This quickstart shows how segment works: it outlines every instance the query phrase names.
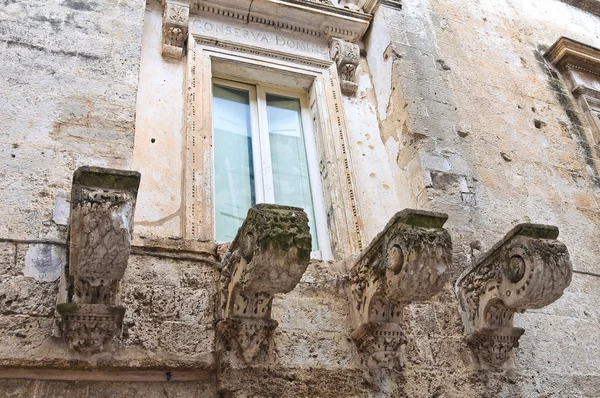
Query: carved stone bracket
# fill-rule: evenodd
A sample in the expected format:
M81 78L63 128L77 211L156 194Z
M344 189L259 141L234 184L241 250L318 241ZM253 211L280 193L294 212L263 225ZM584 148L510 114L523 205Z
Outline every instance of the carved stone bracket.
M404 307L413 301L427 300L439 292L449 277L452 261L452 245L449 233L442 227L448 217L444 214L413 210L408 209L397 213L380 233L362 253L350 271L353 311L356 327L352 334L363 357L363 363L391 366L399 362L402 366L402 347L407 341L402 329L403 311Z
M164 9L162 25L162 52L163 56L179 59L183 57L184 44L188 33L189 11L189 5L177 3L168 0L163 1Z
M124 275L130 252L135 204L141 175L137 172L91 167L80 167L74 174L71 198L71 210L69 222L69 259L62 283L63 290L61 302L57 307L57 312L61 315L60 324L64 337L72 347L80 351L91 352L102 350L104 344L113 338L120 330L125 309L114 304L119 281Z
M476 365L483 369L508 367L507 361L513 348L518 346L518 340L525 330L513 326L514 313L546 306L558 299L571 280L572 268L567 249L563 243L556 240L559 231L557 227L534 224L520 224L511 231L473 266L465 271L456 282L456 290L463 313L463 319L468 337L467 342L471 348Z
M330 45L330 53L331 59L336 63L340 82L341 92L349 96L355 94L358 88L358 85L355 81L355 73L359 63L360 56L359 45L337 38L332 38Z
M260 204L251 208L222 263L220 309L221 320L216 324L222 347L226 352L233 351L245 363L267 357L271 334L278 324L271 317L271 307L274 294L289 292L297 285L306 269L310 258L311 244L307 214L300 208L267 204Z

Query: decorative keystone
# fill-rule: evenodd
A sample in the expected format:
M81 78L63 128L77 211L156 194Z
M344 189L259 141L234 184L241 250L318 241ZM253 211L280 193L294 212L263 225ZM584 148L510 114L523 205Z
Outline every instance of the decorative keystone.
M473 266L465 271L456 282L456 290L462 309L468 344L471 349L476 366L481 369L506 368L508 359L513 348L517 347L520 336L524 333L524 329L513 326L514 313L546 306L557 300L571 281L572 268L567 249L563 243L556 240L559 232L557 227L537 224L520 224L513 229Z
M113 338L120 330L125 309L114 304L119 281L124 275L130 252L135 204L141 175L134 171L125 171L92 167L81 167L74 173L71 197L71 210L69 224L69 259L65 275L66 302L58 305L57 310L61 317L60 323L64 338L77 350L89 353L102 350L104 344Z
M356 327L352 334L362 355L363 363L391 367L398 363L402 366L402 347L407 341L402 328L403 308L411 302L426 300L438 293L448 279L452 261L452 245L449 233L442 228L448 216L444 214L407 209L396 214L388 223L384 229L361 254L351 269L350 274L353 310Z
M246 219L237 234L222 264L221 285L221 305L220 309L222 320L218 322L217 328L223 348L227 351L234 351L246 364L261 357L265 358L268 352L271 336L278 323L271 318L271 309L274 293L288 293L297 285L306 269L310 258L311 244L307 214L300 208L267 204L259 204L250 209Z
M360 52L358 45L338 38L332 38L330 45L330 55L332 60L336 63L340 82L340 87L343 94L350 95L355 94L358 88L358 85L355 81L355 73L359 63Z
M189 11L189 6L184 4L178 4L167 0L163 1L164 5L164 9L162 25L162 56L180 59L183 57L184 44L188 33Z

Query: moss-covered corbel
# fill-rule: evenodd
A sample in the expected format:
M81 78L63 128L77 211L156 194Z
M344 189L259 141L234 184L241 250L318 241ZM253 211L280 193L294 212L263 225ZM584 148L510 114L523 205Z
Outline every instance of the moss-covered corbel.
M242 365L267 358L271 334L277 326L277 321L271 319L271 307L274 294L289 292L298 284L309 263L311 247L311 237L306 213L300 208L267 204L260 204L251 208L222 263L220 306L220 319L217 324L217 332L219 336L219 352L229 363Z

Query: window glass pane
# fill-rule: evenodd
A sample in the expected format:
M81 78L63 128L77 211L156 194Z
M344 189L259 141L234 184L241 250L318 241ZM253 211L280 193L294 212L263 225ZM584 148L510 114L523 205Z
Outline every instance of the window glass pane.
M273 173L274 197L276 203L304 208L309 218L309 224L312 237L312 250L318 250L318 243L313 206L304 139L302 128L300 100L268 94L266 96L270 146Z
M251 132L249 91L213 84L213 133L214 155L215 219L216 241L232 241L246 216L248 209L255 204L255 195Z

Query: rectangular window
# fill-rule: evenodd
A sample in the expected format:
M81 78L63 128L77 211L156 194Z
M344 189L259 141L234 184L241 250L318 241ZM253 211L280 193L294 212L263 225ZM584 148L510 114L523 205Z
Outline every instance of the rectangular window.
M275 203L303 208L308 215L314 255L330 257L323 203L313 139L307 112L306 95L262 86L245 84L215 78L213 82L213 131L215 186L215 235L217 241L229 241L233 240L249 209L257 203Z

